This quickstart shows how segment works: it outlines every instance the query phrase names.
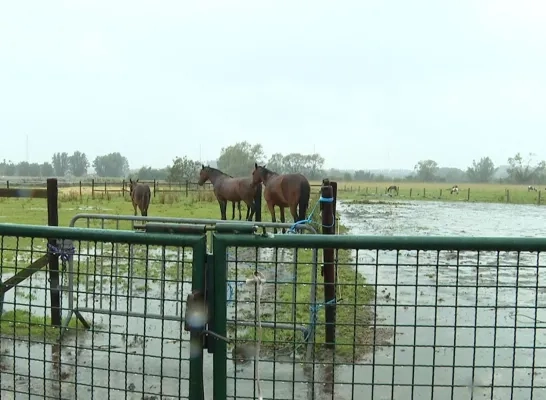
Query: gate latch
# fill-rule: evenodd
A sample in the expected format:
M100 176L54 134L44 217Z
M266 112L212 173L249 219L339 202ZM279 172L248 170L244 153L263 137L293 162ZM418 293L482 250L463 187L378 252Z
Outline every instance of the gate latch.
M208 308L205 299L204 293L198 290L195 290L188 294L186 302L186 311L184 321L184 330L189 332L196 333L202 336L204 335L208 335L231 344L231 340L207 329L209 317Z

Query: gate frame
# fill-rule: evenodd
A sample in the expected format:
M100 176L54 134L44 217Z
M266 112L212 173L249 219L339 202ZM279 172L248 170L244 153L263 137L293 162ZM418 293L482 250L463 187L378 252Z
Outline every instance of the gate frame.
M248 221L230 221L215 219L203 219L159 217L107 214L79 213L74 216L69 223L69 227L77 229L95 229L90 227L80 228L75 228L75 224L79 219L94 220L101 220L104 224L104 220L116 221L119 228L119 221L131 221L133 226L135 221L146 222L142 227L145 233L161 231L161 224L166 229L173 231L184 226L192 225L198 229L203 229L203 232L220 230L224 232L231 232L240 231L253 232L262 228L264 235L266 228L287 228L307 231L314 235L319 234L311 224L298 224ZM74 289L74 271L73 260L70 258L68 268L68 305L69 313L63 324L63 330L67 327L71 317L74 313L85 324L80 312L88 312L89 308L74 307L73 293ZM308 326L289 324L264 322L262 326L272 328L299 330L304 333L308 331ZM318 278L314 272L310 288L310 298L314 302L316 298L316 290L318 282ZM216 256L214 253L206 251L204 270L212 271L213 267L207 268L207 265L212 265ZM126 315L127 313L119 311L93 308L94 312L109 315ZM318 250L313 248L312 263L317 270L318 265ZM254 326L255 322L243 320L229 323L245 326ZM215 277L210 271L207 276L208 281L207 286L214 287ZM214 353L214 344L206 341L205 346L210 353ZM133 261L132 252L133 248L130 246L130 256L129 267L131 270ZM179 320L180 316L163 316L164 319L173 320ZM130 316L141 316L141 314L130 312ZM114 246L117 255L118 242ZM294 303L292 312L295 312L296 305ZM214 250L213 240L209 242ZM205 250L208 246L208 242L205 242ZM292 296L295 300L295 291ZM214 306L209 308L214 311ZM228 291L226 287L224 294ZM292 262L296 269L296 264ZM115 257L117 266L117 257Z
M53 327L61 327L62 323L61 294L62 287L59 284L59 257L63 251L57 248L57 239L53 238L47 238L48 241L46 254L41 257L9 278L4 282L0 281L0 317L3 313L4 297L7 292L42 269L47 265L48 267L51 309L51 322ZM0 197L9 198L45 198L47 202L48 226L59 227L58 208L58 182L56 178L48 178L46 184L46 189L9 188L9 183L7 188L0 188Z

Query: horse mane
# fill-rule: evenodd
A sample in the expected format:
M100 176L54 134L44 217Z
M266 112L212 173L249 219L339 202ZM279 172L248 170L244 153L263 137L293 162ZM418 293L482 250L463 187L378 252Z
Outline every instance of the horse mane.
M232 178L234 177L216 168L209 166L207 166L205 167L212 171L217 172L228 177Z
M259 166L259 168L263 168L262 169L266 174L271 175L279 175L278 173L269 169L264 166Z

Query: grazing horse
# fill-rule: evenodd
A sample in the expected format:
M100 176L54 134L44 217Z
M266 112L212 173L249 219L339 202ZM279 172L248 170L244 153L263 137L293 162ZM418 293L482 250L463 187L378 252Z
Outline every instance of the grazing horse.
M392 185L387 188L387 192L389 195L391 191L395 191L398 196L399 192L399 187L395 185Z
M536 187L529 185L528 188L528 192L531 191L536 191L534 192L538 191Z
M254 199L257 188L250 177L245 177L235 178L215 168L202 165L198 183L201 187L208 179L212 183L214 193L219 203L222 220L227 220L226 211L228 201L234 202L233 207L233 217L234 217L235 202L245 201L250 212L247 209L247 220L251 221L255 213L255 208Z
M457 195L459 194L459 190L458 185L453 185L451 189L450 190L450 194L456 193Z
M134 215L137 216L137 205L140 210L142 216L146 217L151 198L151 192L150 187L146 184L138 183L138 178L135 182L130 178L130 195L134 209Z
M281 223L285 222L284 208L289 207L295 223L299 221L305 220L310 197L310 184L306 177L299 173L287 174L279 174L272 171L263 166L259 166L255 162L255 168L252 174L252 179L255 184L264 183L264 196L270 213L272 217L272 222L276 222L275 210L274 207L278 206L280 210ZM276 227L273 232L277 233ZM281 232L285 233L284 227Z

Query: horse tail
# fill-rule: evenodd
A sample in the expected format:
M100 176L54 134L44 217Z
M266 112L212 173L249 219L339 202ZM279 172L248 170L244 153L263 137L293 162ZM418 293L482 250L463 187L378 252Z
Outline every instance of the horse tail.
M146 189L143 194L142 198L143 208L142 212L143 216L147 216L147 213L148 209L151 199L151 191L148 185L146 188Z
M298 220L300 221L305 220L310 197L310 185L308 181L302 181L300 185L299 209L299 215Z

